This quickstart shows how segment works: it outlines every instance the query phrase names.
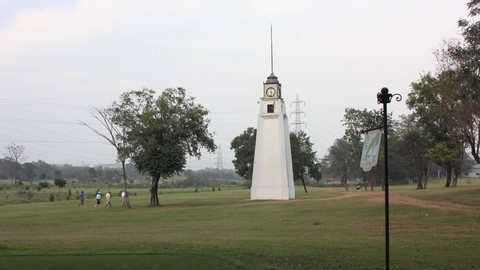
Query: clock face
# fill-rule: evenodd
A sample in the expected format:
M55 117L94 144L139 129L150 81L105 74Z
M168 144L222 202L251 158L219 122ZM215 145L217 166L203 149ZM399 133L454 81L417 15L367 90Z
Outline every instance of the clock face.
M269 97L273 97L275 94L276 90L273 88L271 87L266 90L266 95Z

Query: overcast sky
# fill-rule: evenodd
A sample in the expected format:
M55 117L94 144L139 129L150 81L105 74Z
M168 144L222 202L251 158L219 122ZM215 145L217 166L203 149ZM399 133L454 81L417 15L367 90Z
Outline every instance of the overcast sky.
M14 143L25 146L29 161L42 160L53 164L93 165L116 162L116 154L113 147L77 121L81 120L96 125L88 110L93 106L108 106L124 92L149 87L158 92L170 87L182 87L201 104L210 110L211 132L215 132L215 141L221 147L223 167L233 168L230 141L248 128L256 126L263 84L270 72L270 24L273 24L274 54L274 72L281 83L290 123L293 122L294 101L297 94L302 103L300 109L306 114L300 118L321 159L335 140L345 132L341 122L346 107L377 109L376 94L384 86L403 95L404 101L391 103L388 108L396 115L408 113L404 102L410 89L410 83L419 79L421 73L434 70L435 59L432 53L444 39L459 38L456 22L467 15L466 0L346 0L332 1L306 0L282 1L276 0L206 1L160 0L156 1L92 0L86 1L62 0L0 0L0 147L2 154L7 145ZM205 154L200 161L189 161L188 168L216 167L217 155Z

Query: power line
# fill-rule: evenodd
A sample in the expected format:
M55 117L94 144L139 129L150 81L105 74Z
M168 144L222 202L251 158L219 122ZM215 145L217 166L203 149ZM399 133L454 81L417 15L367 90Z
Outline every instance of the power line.
M35 106L48 107L61 108L76 109L83 110L87 110L91 109L89 107L73 105L69 105L63 104L53 103L39 102L22 100L12 99L0 98L0 103L14 104L17 105Z

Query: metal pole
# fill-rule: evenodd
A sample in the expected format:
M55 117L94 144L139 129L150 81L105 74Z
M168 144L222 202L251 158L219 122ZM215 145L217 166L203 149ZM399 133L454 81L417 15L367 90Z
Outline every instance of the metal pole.
M384 124L384 160L385 166L384 164L385 170L384 174L385 202L385 247L386 265L386 269L388 270L390 265L389 260L389 222L389 187L388 178L389 180L388 173L388 135L387 106L387 102L383 102Z
M385 170L384 175L385 209L385 249L386 265L386 269L389 270L390 263L389 248L390 244L389 233L389 181L388 158L388 122L387 103L391 103L390 102L393 96L396 96L396 101L402 101L402 97L399 93L393 94L389 94L389 90L385 87L381 89L381 92L377 93L377 102L383 104L384 128L384 164Z

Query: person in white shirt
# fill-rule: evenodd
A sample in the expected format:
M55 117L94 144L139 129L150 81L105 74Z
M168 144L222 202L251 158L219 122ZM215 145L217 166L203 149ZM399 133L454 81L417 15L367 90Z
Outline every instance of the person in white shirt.
M100 192L98 192L95 198L96 200L96 205L94 206L95 208L98 207L96 206L101 207L101 196Z
M122 207L126 207L126 192L124 191L123 190L121 194L122 202Z

